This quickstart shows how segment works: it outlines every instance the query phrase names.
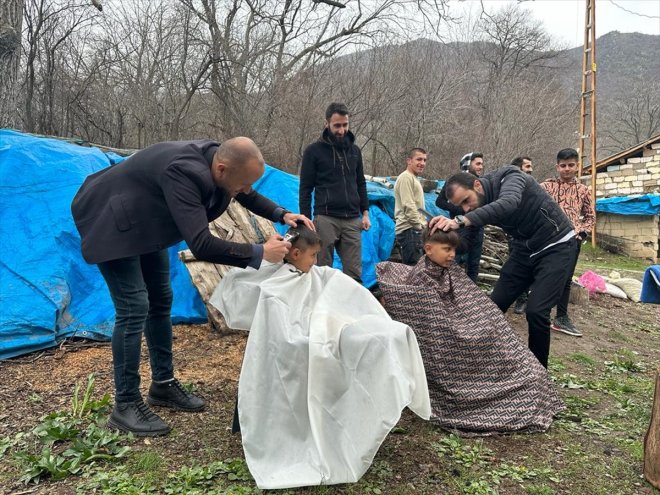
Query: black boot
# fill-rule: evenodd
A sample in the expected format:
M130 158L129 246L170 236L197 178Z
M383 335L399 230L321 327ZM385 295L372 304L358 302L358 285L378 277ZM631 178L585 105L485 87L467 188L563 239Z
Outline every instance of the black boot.
M203 410L205 406L204 400L186 391L177 379L173 379L163 383L152 382L148 394L147 401L150 405L166 407L181 411L190 412L197 412Z
M108 427L125 432L130 432L137 436L159 436L166 435L172 429L145 404L141 397L139 400L131 402L120 402L115 404L108 423Z

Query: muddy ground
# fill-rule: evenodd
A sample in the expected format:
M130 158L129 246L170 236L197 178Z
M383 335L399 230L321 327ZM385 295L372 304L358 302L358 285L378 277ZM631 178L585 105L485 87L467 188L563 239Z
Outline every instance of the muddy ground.
M654 493L641 477L642 470L641 441L650 410L653 371L660 363L660 307L598 295L585 306L571 306L572 319L584 334L583 339L553 333L550 369L563 397L578 405L570 409L568 419L555 423L547 434L494 437L466 442L490 449L484 464L467 468L457 454L440 456L433 445L448 435L406 410L396 432L389 435L377 454L374 466L359 484L294 490L288 493L462 493L541 494ZM242 458L240 436L231 434L230 429L239 372L246 341L245 333L221 334L211 331L207 325L175 326L174 356L178 379L193 386L208 402L207 410L198 414L173 413L162 409L158 411L175 429L165 438L135 440L131 445L133 451L150 450L162 458L159 467L165 474L185 465L204 464L229 458ZM112 391L110 344L83 342L66 342L59 348L0 363L0 439L33 428L45 413L70 408L73 386L92 373L96 374L96 396ZM16 482L21 470L8 452L0 461L0 493L74 494L82 479L74 476L55 482L47 480L37 485L26 485ZM631 403L636 405L638 414L628 418L619 411L621 395L615 396L607 391L571 385L571 374L578 378L573 381L614 379L614 383L629 379L640 385L630 389ZM521 480L506 476L497 484L493 484L492 471L502 466L525 465L528 469L549 470L553 473ZM526 341L526 323L523 317L510 312L507 317L521 338ZM632 360L641 365L633 371L612 369L611 362ZM144 396L149 383L149 364L143 348L142 381ZM582 398L589 401L588 406L578 407Z

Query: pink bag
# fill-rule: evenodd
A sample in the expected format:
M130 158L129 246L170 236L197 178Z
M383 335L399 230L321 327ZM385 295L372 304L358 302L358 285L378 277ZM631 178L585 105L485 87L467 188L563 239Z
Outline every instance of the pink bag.
M587 289L591 296L594 292L598 292L602 293L606 291L606 282L602 277L595 273L591 271L586 271L578 278L578 283Z

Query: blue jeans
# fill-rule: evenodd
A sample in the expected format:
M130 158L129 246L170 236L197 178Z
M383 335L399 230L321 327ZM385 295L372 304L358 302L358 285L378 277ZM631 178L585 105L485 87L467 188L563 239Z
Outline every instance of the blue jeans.
M422 231L411 228L405 230L399 234L396 234L396 240L400 247L402 262L408 265L415 265L423 254L422 235Z
M141 397L139 389L140 381L139 371L142 334L144 332L148 347L153 381L163 381L173 378L171 309L172 303L172 293L169 270L169 259L167 249L156 252L99 263L98 266L108 286L116 313L115 324L112 336L112 349L115 385L115 402L135 401Z

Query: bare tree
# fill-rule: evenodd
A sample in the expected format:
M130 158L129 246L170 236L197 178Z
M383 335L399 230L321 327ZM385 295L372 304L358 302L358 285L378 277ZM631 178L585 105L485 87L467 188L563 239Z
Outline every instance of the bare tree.
M645 141L660 133L660 102L657 97L660 91L660 83L649 83L641 87L637 87L632 93L632 97L616 101L608 113L613 116L604 123L605 146L603 146L603 152L615 153Z
M17 100L16 95L18 88L18 74L21 51L21 35L23 4L23 0L3 0L0 4L0 127L12 127L17 125Z
M25 102L24 125L26 130L54 133L53 119L56 66L64 43L77 31L89 23L98 12L92 8L91 4L82 6L73 0L27 0L25 11L26 68L24 78L24 90ZM35 103L40 106L35 113Z

